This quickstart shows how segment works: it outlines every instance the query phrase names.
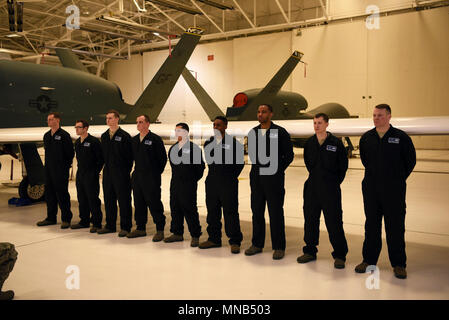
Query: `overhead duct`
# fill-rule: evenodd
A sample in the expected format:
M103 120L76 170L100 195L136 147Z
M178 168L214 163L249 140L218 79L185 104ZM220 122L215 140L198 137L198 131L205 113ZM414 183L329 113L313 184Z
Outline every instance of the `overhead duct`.
M227 6L223 4L218 3L213 1L207 0L196 0L210 6L212 6L219 9L224 10L234 10L234 7L230 6Z

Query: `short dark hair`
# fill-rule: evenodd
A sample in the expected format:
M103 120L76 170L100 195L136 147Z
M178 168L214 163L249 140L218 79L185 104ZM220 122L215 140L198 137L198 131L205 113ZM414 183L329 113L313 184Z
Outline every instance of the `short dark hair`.
M380 105L376 105L375 108L378 109L385 109L388 114L391 114L391 109L389 105L387 104L378 104Z
M178 126L181 127L188 132L189 132L189 126L185 123L181 122L177 124L176 125L177 128Z
M150 123L150 119L148 115L144 114L142 114L136 117L138 118L142 116L144 117L146 122L149 123Z
M114 114L115 118L120 118L120 116L119 112L113 109L109 109L111 110L108 110L106 114L110 114L110 113Z
M228 121L226 117L222 116L216 116L214 120L214 121L218 119L219 120L223 121L226 126L228 123Z
M262 106L266 106L269 110L272 114L273 113L273 109L271 105L267 104L260 104L259 107Z
M318 113L313 117L317 119L318 118L322 117L327 124L329 121L329 116L325 113Z
M59 112L52 112L50 113L49 113L47 117L51 115L53 115L54 118L61 120L61 116Z
M79 119L78 121L77 119L75 123L82 123L83 127L83 128L87 128L85 127L89 128L89 125L87 121L83 119Z

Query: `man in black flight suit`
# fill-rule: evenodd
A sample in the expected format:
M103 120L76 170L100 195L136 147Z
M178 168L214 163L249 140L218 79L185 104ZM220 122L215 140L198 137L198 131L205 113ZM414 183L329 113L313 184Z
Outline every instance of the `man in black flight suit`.
M37 223L38 226L44 226L56 224L57 217L58 203L61 210L62 229L66 229L70 227L70 223L73 215L71 211L70 196L68 189L69 172L71 167L74 155L74 150L72 140L69 133L60 128L61 117L59 113L53 112L48 115L47 120L48 125L51 129L44 134L45 162L45 189L47 208L47 215L46 219Z
M251 256L262 252L265 240L265 206L268 206L273 254L273 259L278 260L283 258L285 254L286 243L285 234L285 224L283 207L285 192L284 186L285 178L284 172L292 161L294 157L293 148L289 133L283 128L273 123L271 119L273 115L273 111L270 105L263 104L258 107L258 118L260 125L252 129L248 136L248 147L250 159L252 163L250 174L251 202L253 229L252 246L245 251L245 255Z
M81 119L76 121L75 127L76 134L80 136L75 142L75 146L77 165L76 183L79 208L80 222L71 226L72 229L88 228L92 221L91 233L95 233L102 228L102 219L101 202L99 198L99 175L103 167L104 163L100 140L94 137L88 133L89 125L86 120Z
M205 183L206 187L207 223L208 240L199 245L199 249L205 249L217 247L221 247L221 232L222 226L221 222L222 210L224 218L226 235L229 237L229 243L231 246L231 253L238 254L243 236L241 232L238 209L238 177L243 169L244 165L244 154L243 145L234 138L226 133L228 120L222 116L217 116L214 121L213 125L215 134L204 144L205 155L209 170Z
M405 132L390 125L391 109L387 104L381 104L374 107L373 116L374 128L366 132L360 139L360 156L365 169L365 174L362 183L362 187L366 220L365 225L365 238L363 246L363 261L354 269L358 273L365 273L368 266L377 264L382 244L382 217L384 218L389 257L395 276L400 279L407 278L405 243L404 235L405 231L406 197L406 180L413 170L416 163L416 153L412 140Z
M156 233L153 237L152 242L158 242L164 239L165 218L163 205L161 199L161 176L164 170L167 160L167 156L163 142L160 137L149 130L150 120L147 115L141 115L136 118L138 132L140 133L132 138L132 151L135 162L135 167L132 176L132 184L134 200L135 212L136 229L126 236L132 238L146 236L146 226L148 218L148 207L156 226Z
M196 248L199 244L199 239L202 234L197 205L197 191L198 181L202 178L205 166L202 156L202 151L200 147L189 140L189 126L185 123L178 123L175 128L175 132L178 142L171 147L169 151L169 159L172 171L172 176L170 186L170 206L172 219L170 230L173 234L163 240L167 243L179 241L183 241L184 225L184 218L186 220L191 237L191 246Z
M308 139L304 148L304 161L309 172L309 176L304 185L304 190L303 194L304 200L303 208L304 214L304 240L306 245L303 249L304 254L297 259L297 263L305 263L316 260L317 246L319 242L319 228L321 211L323 211L324 217L330 240L334 250L332 253L334 260L334 267L342 270L345 266L346 256L348 249L343 227L342 215L341 192L340 185L343 181L348 167L348 160L346 150L341 140L326 131L328 126L329 118L325 113L317 113L313 120L314 129L316 134Z
M131 138L129 134L119 127L119 113L115 110L109 110L106 115L106 123L110 128L101 135L101 142L104 160L103 179L103 188L106 218L106 223L105 227L97 231L98 234L116 233L117 209L117 200L120 208L120 226L121 230L117 236L124 237L131 231L132 223L131 188L130 174L133 164Z

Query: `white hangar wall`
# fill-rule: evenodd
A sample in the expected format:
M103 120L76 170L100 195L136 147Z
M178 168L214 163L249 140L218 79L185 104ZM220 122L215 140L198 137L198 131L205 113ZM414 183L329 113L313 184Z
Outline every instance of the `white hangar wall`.
M106 63L107 79L115 83L120 87L124 101L131 104L135 103L143 90L142 86L143 80L143 57L140 55L133 55L130 60L116 60Z
M370 117L373 107L379 103L389 103L393 110L393 116L432 116L449 115L449 18L449 8L444 8L380 17L379 29L367 30L364 20L338 23L302 29L300 35L296 30L198 45L187 65L223 111L232 104L232 99L237 92L264 86L295 49L305 53L303 60L307 62L307 76L304 78L304 66L300 63L285 84L282 89L301 93L308 101L310 109L327 102L339 102L353 114L363 117ZM133 104L168 55L168 50L160 50L132 56L131 61L113 61L107 65L108 78L118 84L122 90L125 101ZM206 115L181 76L158 119L164 122L187 121L209 121ZM449 137L413 137L417 148L449 148ZM338 7L338 1L331 1L330 11L336 15L353 14L367 6L354 7L351 12ZM391 6L395 1L383 1ZM210 55L215 56L212 61L207 60Z
M445 8L381 17L379 23L379 29L368 30L364 21L338 23L312 28L303 29L300 36L293 35L293 46L305 52L304 60L309 62L306 79L297 69L293 74L293 91L301 92L307 99L311 108L332 101L341 103L353 114L363 117L370 117L373 107L380 103L389 103L393 110L393 116L432 116L449 115L449 40L449 8ZM414 137L416 146L422 148L449 148L449 137Z

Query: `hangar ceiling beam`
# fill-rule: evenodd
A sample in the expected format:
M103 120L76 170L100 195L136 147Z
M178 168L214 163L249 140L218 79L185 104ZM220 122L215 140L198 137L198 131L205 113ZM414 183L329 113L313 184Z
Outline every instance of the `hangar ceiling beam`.
M60 1L55 4L55 5L45 11L49 12L52 11L58 8L67 1ZM38 26L39 28L44 26L53 18L50 16L48 17L46 17Z
M58 43L59 42L69 42L79 44L85 47L89 47L89 43L80 41L68 38L66 39L59 39ZM94 43L95 46L99 47L103 47L107 49L114 49L115 47L107 45L106 45L99 43ZM49 40L48 45L53 45L49 43L52 41L50 41Z
M254 23L253 21L254 25L257 25L257 0L253 0L253 8L254 12L253 10L254 14L253 17L254 21Z
M167 14L157 6L153 3L151 2L147 2L150 4L157 10L162 14L168 19L184 31L187 29L179 23L174 19Z
M113 2L99 10L93 14L86 18L80 18L82 24L96 19L99 14L106 10L109 10L110 7L113 6L118 3L118 0L117 0ZM70 31L67 29L66 28L66 32L59 38L51 42L50 44L55 45L56 45L68 36Z
M59 18L61 19L66 20L67 17L66 16L62 16L55 14L43 11L40 11L28 8L25 7L24 10L32 13L44 15L50 16L54 18Z
M276 3L279 8L281 13L282 13L283 16L286 21L286 23L290 23L290 19L287 16L279 1L280 0L275 0Z
M19 47L25 50L29 50L30 49L26 47L14 40L15 39L10 38L9 41L13 43ZM31 51L30 54L32 54Z
M128 42L128 46L121 48L119 48L111 53L112 56L116 56L116 55L121 53L122 51L126 49L127 49L127 51L130 46L134 41L130 40ZM104 64L112 58L107 58L102 61L103 65Z
M9 49L4 48L0 48L0 53L5 53L17 55L30 56L34 54L28 51L21 51Z
M28 34L35 31L41 31L57 27L61 27L61 23L58 23L60 24L49 26L44 27L40 27L33 29L27 30L22 33L27 34Z
M89 46L88 44L88 48L93 50L94 54L98 53L96 52L94 43L93 43L89 33L87 33L87 36L89 40L90 44ZM100 62L100 60L98 56L96 56L97 61ZM105 48L103 47L102 47L103 49Z
M28 56L12 59L15 61L19 61L32 60L37 59L42 57L42 55L30 55L32 56ZM98 62L87 60L79 60L84 64L86 64L96 66L98 65ZM46 54L45 57L45 59L51 59L49 60L59 61L59 59L57 56Z
M289 24L285 23L276 25L265 26L254 28L243 29L237 30L227 31L222 34L221 33L207 34L202 36L200 40L215 40L235 37L243 35L247 35L262 32L268 32L289 29L293 29L301 26L321 24L327 20L323 17L319 18L306 20L299 22L293 22ZM147 44L137 45L133 47L132 52L136 52L144 50L168 47L168 41L163 42L156 42ZM174 39L176 40L172 40L172 45L175 45L179 39Z
M237 1L238 0L233 0L234 3L238 9L248 22L254 30L256 28L255 24L251 21L241 7Z
M327 11L327 6L324 5L323 0L319 0L323 13L323 14L327 21L328 19L329 21L329 17ZM327 4L328 6L328 1Z
M39 54L39 53L30 41L27 36L28 35L23 35L26 40L29 44L35 53Z
M200 10L205 17L222 33L224 33L224 31L214 22L212 18L208 16L200 6L198 6L198 4L193 0L191 0L192 4L199 10Z

